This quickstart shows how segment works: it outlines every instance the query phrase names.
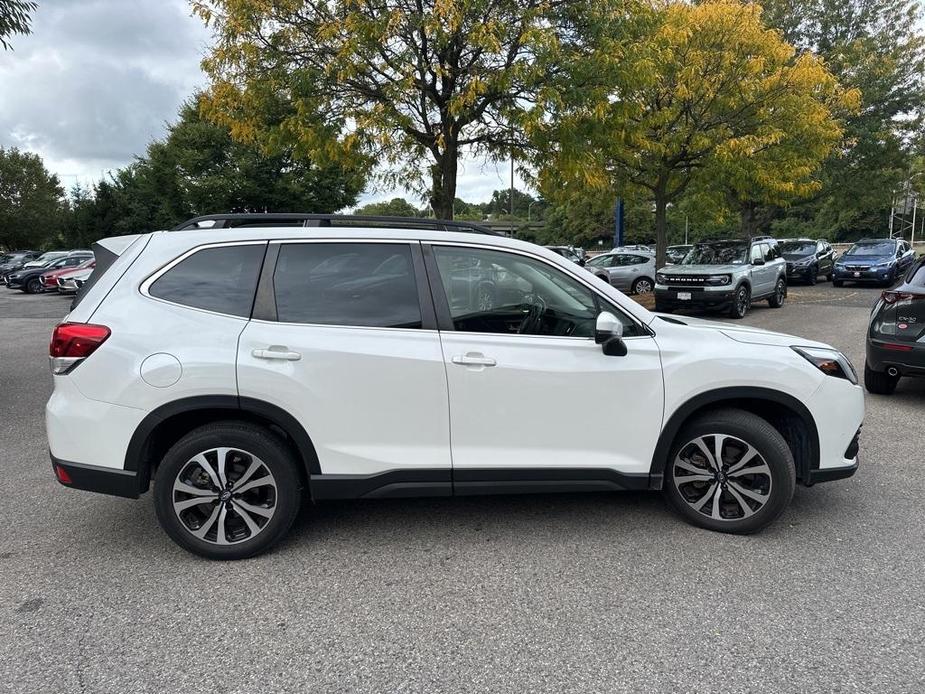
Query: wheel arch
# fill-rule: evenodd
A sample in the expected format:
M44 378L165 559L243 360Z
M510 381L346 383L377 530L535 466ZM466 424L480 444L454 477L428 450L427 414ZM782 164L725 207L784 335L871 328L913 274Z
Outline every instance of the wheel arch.
M750 412L765 419L781 433L790 448L794 458L797 479L806 484L810 477L810 470L818 468L820 455L818 431L814 418L802 402L787 393L769 388L742 386L716 389L694 396L679 406L668 419L659 437L650 466L650 488L661 489L668 457L679 433L685 424L693 418L705 412L721 408L736 408Z
M308 487L311 474L320 474L320 467L313 442L304 428L291 414L276 406L258 399L226 395L187 397L164 404L149 413L135 429L126 451L124 469L139 474L139 492L147 491L151 477L158 463L170 447L181 437L200 426L222 420L248 421L268 427L281 435L302 463L299 472L303 484Z

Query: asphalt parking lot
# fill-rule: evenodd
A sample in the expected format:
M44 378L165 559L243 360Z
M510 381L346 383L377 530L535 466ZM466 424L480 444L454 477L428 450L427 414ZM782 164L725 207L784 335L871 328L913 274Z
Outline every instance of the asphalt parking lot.
M47 455L41 411L52 387L46 360L49 332L66 311L67 299L0 291L0 691L17 692L867 692L920 692L925 690L925 492L925 381L902 381L893 397L868 396L859 474L851 479L797 490L792 505L777 523L759 535L735 538L692 528L674 517L655 493L376 501L325 503L303 513L289 538L267 556L235 563L214 563L186 554L159 531L150 498L132 501L64 489L54 480ZM832 343L862 368L866 318L879 289L793 287L784 309L756 306L744 322Z

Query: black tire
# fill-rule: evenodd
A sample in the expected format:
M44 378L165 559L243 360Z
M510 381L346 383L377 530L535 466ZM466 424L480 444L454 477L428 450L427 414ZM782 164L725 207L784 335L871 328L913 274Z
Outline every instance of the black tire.
M24 290L26 293L33 294L40 293L42 289L42 284L41 279L36 277L29 280L26 284Z
M833 279L832 282L834 287L839 288L843 287L845 283L841 280L839 280Z
M633 283L631 289L632 294L648 294L654 291L654 284L652 280L647 277L639 277Z
M825 276L826 281L831 282L833 281L833 271L830 270Z
M747 285L742 284L735 291L729 311L729 317L736 319L743 319L747 313L751 303L750 290Z
M891 376L884 372L873 371L865 362L864 377L864 382L866 390L872 394L885 395L890 395L894 392L899 380L899 376Z
M714 531L739 534L748 534L762 529L775 520L785 509L793 496L796 479L794 460L789 447L780 433L764 419L746 411L735 409L720 409L699 416L685 424L677 436L666 465L664 478L665 492L673 508L690 523ZM714 443L716 434L725 435L727 443L722 447L723 470L733 470L732 474L716 473L717 481L683 482L686 471L676 466L680 454L690 449L694 441L701 437ZM726 463L728 453L744 450L740 443L752 446L760 458L752 458L740 470L734 470L742 458ZM693 507L712 490L719 491L719 500L714 508L715 492L707 501L709 515ZM765 489L766 500L761 502L739 493L744 486L753 492ZM761 458L768 471L739 478L741 470L760 469ZM751 514L745 514L742 503L750 506ZM719 519L713 516L714 509L719 513ZM732 494L739 494L740 503Z
M787 285L783 278L779 278L775 287L774 293L768 300L769 307L776 309L782 307L787 295Z
M818 268L819 267L815 266L810 269L810 274L808 280L808 284L812 286L817 284L818 278Z
M157 517L163 529L177 544L191 552L211 559L230 560L251 557L267 550L288 532L298 513L301 501L301 487L296 458L282 439L265 428L247 423L228 421L206 425L190 432L171 447L157 469L154 487L154 500ZM217 544L216 540L201 539L194 536L193 531L180 518L180 513L173 508L175 495L174 484L180 475L186 475L198 455L223 446L249 455L252 462L256 457L274 481L272 505L272 515L259 530L232 544ZM230 509L240 495L236 494L223 501L211 500L193 508L207 516L210 512L218 513L223 505ZM219 515L218 519L229 518L241 532L246 530L242 514L228 509L227 516ZM247 467L248 457L241 463L232 457L230 470ZM223 522L223 536L227 531L227 524ZM253 520L263 517L247 514ZM259 470L250 479L258 479ZM209 528L217 527L214 520ZM247 473L240 472L238 480ZM208 520L198 527L205 527Z

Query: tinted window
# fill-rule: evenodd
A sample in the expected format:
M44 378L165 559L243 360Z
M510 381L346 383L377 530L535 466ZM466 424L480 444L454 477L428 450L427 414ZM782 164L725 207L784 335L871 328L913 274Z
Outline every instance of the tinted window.
M285 245L281 247L274 275L274 283L278 320L285 322L372 327L407 328L422 328L422 319L410 248L407 244L379 243L307 243Z
M586 265L593 267L610 267L614 256L608 255L601 255L587 261Z
M468 249L436 246L434 250L455 329L460 331L528 335L589 337L593 335L597 315L606 308L622 318L621 313L609 306L602 307L596 295L572 278L540 261L516 254L478 249ZM625 318L625 335L635 334L635 326Z
M780 251L785 254L797 256L804 256L813 253L816 249L816 244L811 242L799 241L790 241L786 242L782 242L779 246Z
M891 241L882 241L884 242L862 243L856 244L849 249L844 256L884 256L893 255L896 249L896 244Z
M698 244L693 247L683 260L683 265L707 265L740 264L745 263L748 250L748 243L744 241L723 241Z
M775 244L768 244L762 243L761 245L762 249L765 254L765 261L772 261L779 257L778 249Z
M906 277L906 282L915 286L921 287L925 287L925 259L922 259L911 268Z
M253 244L204 249L194 253L176 265L155 281L148 290L152 296L183 305L243 317L250 316L257 282L266 246L262 244Z

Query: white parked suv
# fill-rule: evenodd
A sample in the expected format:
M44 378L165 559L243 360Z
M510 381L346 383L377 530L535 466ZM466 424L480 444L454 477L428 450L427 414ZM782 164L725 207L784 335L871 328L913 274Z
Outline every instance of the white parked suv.
M49 345L55 385L45 416L54 472L63 485L134 498L153 487L154 505L162 528L185 549L213 558L242 558L264 550L287 533L303 500L568 491L662 490L683 518L707 529L738 533L754 532L774 520L789 503L795 486L848 477L855 472L864 399L852 366L843 355L825 344L745 327L653 314L570 261L536 245L478 232L478 226L418 220L368 220L306 215L278 217L228 215L195 220L184 229L104 240L96 246L97 267Z

